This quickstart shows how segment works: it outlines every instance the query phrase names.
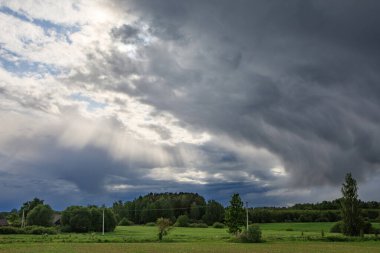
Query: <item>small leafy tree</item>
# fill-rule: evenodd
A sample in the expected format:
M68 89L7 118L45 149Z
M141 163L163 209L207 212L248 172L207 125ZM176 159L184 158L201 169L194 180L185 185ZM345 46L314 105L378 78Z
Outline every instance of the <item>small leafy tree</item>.
M177 219L175 226L182 227L188 227L189 225L189 217L186 215L180 215Z
M28 225L47 226L52 226L53 216L54 212L49 205L46 205L40 204L36 206L28 213L27 218L27 223Z
M345 178L345 181L341 189L343 196L341 200L341 204L342 222L343 220L342 229L344 234L350 236L359 236L362 227L363 221L361 215L361 211L359 205L359 201L357 193L358 189L356 180L352 177L351 173L348 173Z
M169 230L170 230L171 222L169 219L160 217L162 218L158 218L156 223L158 227L159 232L158 235L159 241L162 241L163 237L163 236L167 235Z
M228 227L228 229L229 233L237 235L241 230L241 226L244 225L244 219L245 221L243 203L238 193L234 193L236 194L233 194L231 199L230 202L230 206L228 206L226 211L225 214L225 222Z

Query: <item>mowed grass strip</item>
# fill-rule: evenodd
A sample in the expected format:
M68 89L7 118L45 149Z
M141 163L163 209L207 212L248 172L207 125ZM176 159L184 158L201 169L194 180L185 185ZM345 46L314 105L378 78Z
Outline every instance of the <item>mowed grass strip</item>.
M378 243L371 242L349 243L304 242L270 243L248 244L218 242L220 243L130 243L126 244L120 243L105 243L101 244L93 243L55 243L33 244L10 244L0 245L0 253L49 253L53 252L60 253L85 253L89 252L94 253L101 253L105 252L110 253L122 252L127 253L188 253L202 253L206 252L225 253L246 253L250 252L261 253L345 253L349 252L362 253L379 253L380 248Z

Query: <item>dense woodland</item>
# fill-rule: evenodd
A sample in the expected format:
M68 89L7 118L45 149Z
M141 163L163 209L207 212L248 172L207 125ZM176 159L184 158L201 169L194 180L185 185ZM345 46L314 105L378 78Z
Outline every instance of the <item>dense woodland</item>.
M215 200L210 200L206 202L205 198L196 193L182 193L150 193L144 196L141 196L131 201L124 202L118 201L113 204L112 208L118 220L125 218L137 224L144 224L150 222L155 222L160 217L168 218L175 222L178 217L182 215L187 215L192 222L197 222L202 221L210 225L216 222L222 222L224 218L224 206Z

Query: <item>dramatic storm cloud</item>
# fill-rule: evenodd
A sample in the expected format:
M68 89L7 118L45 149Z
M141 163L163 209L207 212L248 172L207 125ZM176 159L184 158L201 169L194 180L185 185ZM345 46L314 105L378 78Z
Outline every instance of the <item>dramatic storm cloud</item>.
M0 1L0 208L9 209L34 196L41 197L59 209L71 204L108 204L117 199L127 199L152 191L196 191L206 196L225 202L233 192L238 192L253 205L279 205L336 198L345 173L350 172L359 180L360 195L363 199L379 200L377 183L380 178L380 29L380 3L376 1L280 1L166 0L102 1L16 1Z

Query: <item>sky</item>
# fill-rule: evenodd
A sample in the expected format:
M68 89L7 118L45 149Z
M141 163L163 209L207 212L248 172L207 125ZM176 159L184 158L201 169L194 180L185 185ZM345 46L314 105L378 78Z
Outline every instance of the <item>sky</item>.
M339 0L323 1L299 0L188 0L68 0L64 1L0 0L0 210L9 210L34 197L39 197L59 211L70 205L104 204L110 205L117 200L128 200L150 192L196 192L226 204L235 191L251 206L285 206L302 202L317 202L341 197L340 189L346 173L351 172L358 182L360 199L380 201L380 65L380 1Z

